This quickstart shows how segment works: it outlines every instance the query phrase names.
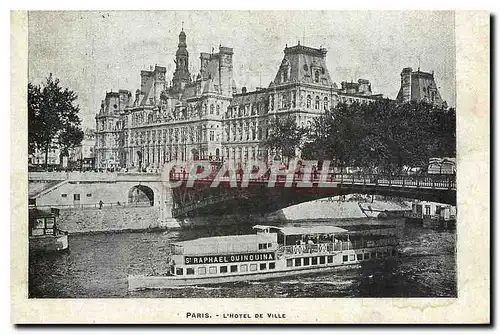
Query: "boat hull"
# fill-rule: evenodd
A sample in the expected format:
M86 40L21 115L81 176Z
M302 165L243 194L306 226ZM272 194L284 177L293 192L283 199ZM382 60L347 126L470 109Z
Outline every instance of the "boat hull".
M40 236L33 236L29 238L29 250L35 252L41 251L42 252L47 252L62 251L68 249L68 235L64 234L65 235L58 235L54 236L50 235Z
M298 268L283 270L279 270L266 272L239 274L234 275L190 278L171 276L157 276L135 275L128 275L128 290L132 291L152 289L165 289L186 286L193 286L226 283L248 281L256 281L284 277L340 270L351 268L369 262L377 262L375 261L365 261L347 264L318 266L320 267Z

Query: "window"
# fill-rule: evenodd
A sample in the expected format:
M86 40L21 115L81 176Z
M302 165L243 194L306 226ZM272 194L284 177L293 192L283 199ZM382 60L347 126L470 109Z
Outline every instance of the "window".
M325 264L326 262L326 256L321 256L320 259L320 264Z
M333 256L327 256L327 262L329 263L333 263Z
M205 275L206 273L206 268L204 267L199 267L198 270L198 275Z
M315 73L315 82L318 83L320 78L320 74L319 70L316 70Z
M430 215L430 207L431 206L427 205L425 207L425 215Z
M177 267L176 270L176 275L183 275L183 268L181 268Z
M194 268L187 268L186 270L186 274L189 275L194 275Z
M209 268L209 274L216 274L217 272L217 268L218 267L212 266L210 267Z
M231 265L230 269L232 273L233 272L237 272L237 265Z
M269 248L273 247L272 246L272 243L268 243L267 246Z
M297 267L301 266L301 258L296 258L295 261L295 267Z
M258 248L259 250L266 249L267 249L267 243L259 243Z
M343 262L347 262L348 260L348 255L343 255Z
M349 259L351 261L355 261L356 257L355 258L355 254L350 254Z
M210 114L214 114L214 106L212 103L210 106Z
M370 253L365 253L364 256L364 260L366 260L370 259Z
M67 196L67 194L61 194L61 197L66 198Z
M311 95L307 95L307 99L306 106L307 108L311 108L311 102L312 100Z
M293 266L293 262L292 259L287 259L287 267L292 267Z
M219 269L220 273L227 273L228 271L228 267L226 266L221 266Z
M275 269L275 262L270 262L269 265L269 269L271 270Z
M363 254L356 254L357 260L359 261L363 260Z
M261 263L260 266L260 270L266 270L267 266L266 263Z
M80 194L74 194L74 199L75 201L80 200Z
M381 253L380 252L376 252L376 257L379 258L381 257Z
M371 253L371 257L372 259L376 258L376 253L374 252Z
M313 265L317 265L318 263L318 258L316 257L312 257L311 260L311 264Z
M210 130L209 136L209 140L212 141L214 141L214 130Z
M257 264L250 264L250 271L257 271Z
M395 249L393 249L392 252L392 256L396 256L397 254Z
M307 257L305 258L304 259L304 266L308 266L310 263L309 258Z
M315 109L320 109L320 100L319 96L316 96L315 101Z
M93 195L91 194L86 194L87 197L91 197Z
M248 267L245 263L244 265L240 265L240 271L242 272L246 272L248 271Z
M328 99L326 96L324 99L324 110L327 111L328 109Z
M216 108L216 115L219 115L220 113L220 105L217 105Z

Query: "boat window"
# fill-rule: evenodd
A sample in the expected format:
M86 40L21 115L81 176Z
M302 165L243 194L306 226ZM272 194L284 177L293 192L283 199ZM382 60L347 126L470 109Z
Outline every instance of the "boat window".
M355 254L350 254L349 259L351 261L355 261Z
M364 256L365 261L366 260L370 259L370 253L365 253Z
M257 271L257 264L251 264L250 267L250 271Z
M372 251L371 256L372 259L376 257L376 253L374 251L373 253Z
M206 273L206 268L204 267L199 267L198 270L198 275L205 275Z
M266 270L266 266L267 268L266 263L261 263L260 266L260 270Z
M343 262L347 262L348 260L348 255L343 255Z
M333 263L333 256L328 256L327 259L328 264L329 263Z
M269 249L270 248L272 247L272 243L268 243L267 245Z
M53 228L54 226L54 220L56 219L52 218L46 218L46 228Z
M295 261L295 265L296 267L301 266L301 258L296 258Z
M305 258L304 259L304 266L306 266L310 264L309 258L307 257Z
M292 267L293 263L292 259L287 259L287 267Z
M181 268L177 267L176 270L176 275L183 275L183 268Z
M326 262L326 256L321 256L320 259L320 264L325 264Z
M248 271L248 267L245 263L244 265L240 265L240 271L242 272L246 272Z
M187 268L186 270L186 274L189 275L194 275L194 268Z
M363 260L363 254L357 254L357 260L359 261Z
M230 267L231 271L232 272L237 272L237 265L233 265Z
M226 266L221 266L219 270L221 274L222 273L227 273L228 271L228 267Z
M275 269L275 262L270 262L269 265L269 269L271 270Z
M259 250L263 249L267 249L267 243L259 243L258 248Z
M212 266L210 267L209 268L209 274L216 274L217 272L217 268L218 267Z
M311 260L312 265L317 265L318 263L318 258L316 257L312 257Z

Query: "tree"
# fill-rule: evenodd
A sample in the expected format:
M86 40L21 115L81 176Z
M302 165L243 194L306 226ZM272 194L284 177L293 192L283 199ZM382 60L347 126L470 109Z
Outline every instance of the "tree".
M278 116L272 119L268 127L268 135L263 144L268 148L276 151L284 157L290 158L295 156L296 152L296 149L300 148L306 130L298 126L293 116L284 116L280 117Z
M45 167L47 167L48 153L53 143L56 142L59 146L62 152L66 152L70 149L80 144L83 137L83 132L80 127L81 121L78 115L79 111L79 106L73 104L77 99L77 94L67 88L64 89L59 86L59 79L54 79L51 73L42 86L38 86L28 83L28 134L29 148L30 152L34 152L35 148L45 152Z
M315 120L309 135L309 141L304 145L303 156L312 159L324 159L333 160L342 167L350 165L370 169L376 169L387 172L402 172L405 168L416 167L425 169L431 157L455 156L456 134L456 119L455 110L439 107L424 102L400 104L390 100L379 100L366 104L339 104L331 110Z

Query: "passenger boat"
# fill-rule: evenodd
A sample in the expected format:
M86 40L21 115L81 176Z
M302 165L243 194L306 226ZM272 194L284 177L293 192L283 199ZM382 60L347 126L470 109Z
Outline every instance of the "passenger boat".
M374 260L382 260L399 255L396 249L398 241L395 230L385 229L386 235L377 229L363 230L349 230L333 226L293 227L282 227L258 225L253 227L255 234L210 237L174 243L170 244L170 252L166 259L167 265L165 274L143 275L128 275L128 290L132 290L170 288L174 287L254 280L258 280L333 270Z
M29 248L30 252L49 251L60 251L68 249L68 233L57 228L57 224L58 210L56 209L49 212L37 209L29 209Z

